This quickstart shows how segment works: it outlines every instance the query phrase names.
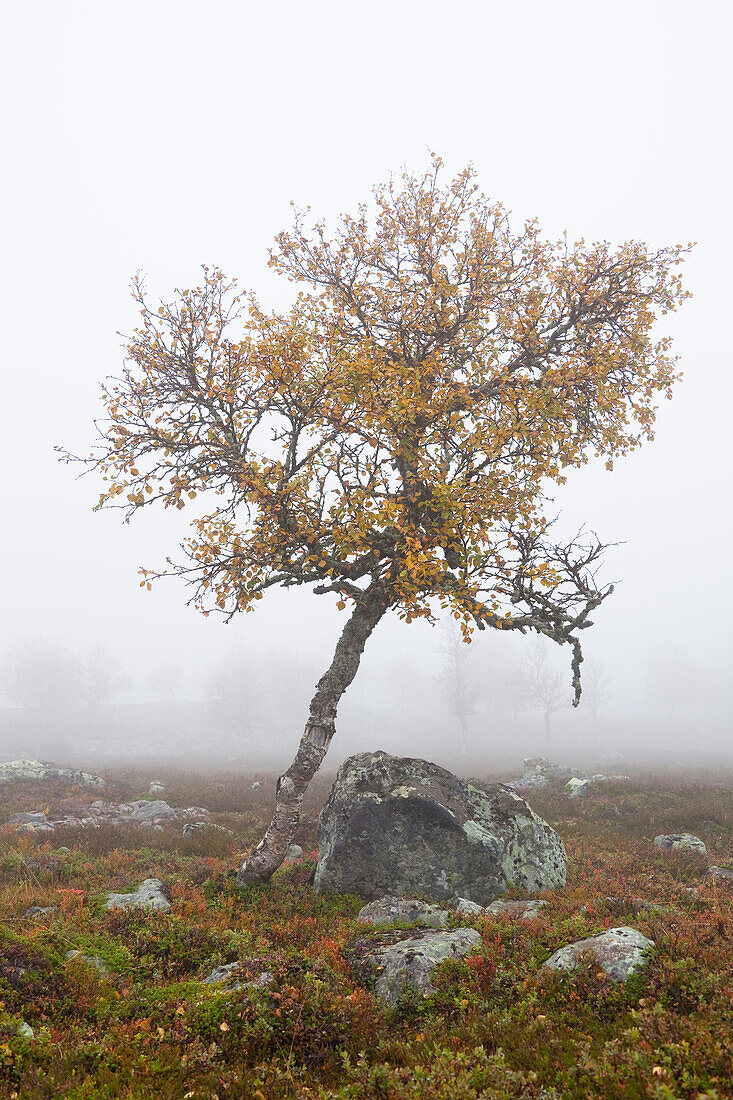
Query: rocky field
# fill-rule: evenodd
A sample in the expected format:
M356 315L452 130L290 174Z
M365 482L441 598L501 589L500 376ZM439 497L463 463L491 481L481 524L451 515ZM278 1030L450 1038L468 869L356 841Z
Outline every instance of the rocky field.
M361 893L320 893L350 879L332 864L344 831L328 833L317 877L318 816L329 796L333 774L314 783L289 860L266 887L236 888L233 871L268 822L274 777L114 771L99 777L44 768L0 768L0 1091L2 1097L214 1097L406 1100L641 1098L710 1100L733 1096L733 779L722 774L697 782L649 777L578 776L569 770L531 760L523 778L487 776L451 787L447 814L429 814L446 833L446 871L420 892L415 875L426 834L409 814L399 835L385 824L384 790L369 803L385 846L398 845L388 860L372 836L373 862L350 853L344 865ZM521 799L523 844L531 832L550 854L545 889L525 858L509 894L497 898L492 884L515 839L504 818ZM485 789L500 809L505 846L478 876L468 841L492 852L491 816L477 806ZM401 772L395 796L405 801L414 791ZM490 786L497 779L514 779L516 794ZM384 867L402 867L392 891ZM462 873L466 893L451 886ZM364 885L378 868L374 891Z

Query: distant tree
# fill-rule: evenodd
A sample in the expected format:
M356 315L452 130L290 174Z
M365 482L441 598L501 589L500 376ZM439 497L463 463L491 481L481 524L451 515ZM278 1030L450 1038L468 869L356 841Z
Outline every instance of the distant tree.
M483 685L478 675L475 665L473 648L466 646L462 635L455 620L451 618L443 627L443 640L439 648L442 658L442 665L438 678L443 698L449 712L458 722L461 738L461 757L468 753L469 735L469 718L476 713L483 694Z
M119 660L110 654L101 644L97 643L81 662L81 689L84 702L91 706L96 707L109 702L129 687L129 680L122 670Z
M533 637L529 643L518 668L510 682L517 710L539 710L543 716L545 742L549 747L551 727L551 716L558 711L569 706L571 701L560 672L552 666L547 643L540 637Z
M471 168L443 187L437 157L422 178L408 174L374 191L374 204L342 218L334 236L299 212L292 232L280 234L270 260L274 269L303 287L289 311L269 313L215 270L205 268L202 284L156 306L138 278L133 285L141 322L129 339L123 374L106 385L97 447L87 461L106 478L98 505L123 507L129 517L154 504L181 509L197 501L183 561L141 575L143 587L163 573L182 575L193 587L192 602L207 614L213 607L228 616L252 609L270 586L310 585L349 613L330 666L318 683L295 761L278 781L274 817L262 841L239 870L239 883L267 880L282 860L298 822L302 799L333 738L338 701L355 676L366 641L389 610L410 622L450 610L468 640L473 627L537 632L571 649L575 700L580 699L580 634L609 590L593 579L603 548L596 538L555 545L542 512L548 488L564 483L566 470L600 454L608 465L651 435L658 395L669 395L676 376L668 340L651 336L656 315L674 309L685 295L675 269L686 249L544 241L535 221L512 231L504 207L479 193ZM199 493L211 503L201 512Z
M216 718L228 725L235 725L241 730L252 731L253 727L261 722L264 714L263 703L265 694L260 673L251 658L242 653L237 653L224 660L219 661L211 669L206 679L205 690L211 708Z
M38 640L21 642L8 654L3 677L6 696L17 705L43 711L51 711L70 707L81 702L83 698L82 666L79 659L59 644Z
M680 646L672 645L659 645L651 652L647 666L647 692L652 704L662 712L669 722L680 708L694 699L696 684L695 669L689 655L685 654Z
M598 725L598 712L610 699L610 684L605 672L604 664L600 661L596 662L586 659L584 663L583 678L583 688L582 705L591 716L594 725Z

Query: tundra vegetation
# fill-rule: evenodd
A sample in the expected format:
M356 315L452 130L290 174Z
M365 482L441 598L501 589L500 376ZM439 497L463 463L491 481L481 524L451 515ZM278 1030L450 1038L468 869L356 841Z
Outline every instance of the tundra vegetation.
M0 1095L9 1097L244 1098L251 1100L496 1100L724 1100L733 1079L733 889L707 875L695 854L663 850L652 843L655 835L692 832L705 839L711 864L733 864L733 776L719 773L704 783L649 777L599 784L579 800L567 797L564 776L528 793L532 807L562 834L570 862L567 888L547 894L529 919L487 912L451 915L450 926L476 929L481 944L464 958L442 964L428 996L407 992L394 1005L384 1004L350 966L350 945L381 932L357 923L361 898L318 894L312 887L317 816L331 780L319 775L308 792L296 837L305 855L281 867L268 883L237 888L232 868L241 850L255 843L270 815L272 776L247 777L155 771L171 804L206 806L221 829L201 829L183 838L180 823L164 823L160 829L103 826L30 833L3 825L0 839ZM542 965L558 948L620 925L632 925L657 945L646 967L626 982L613 984L590 958L572 974L557 973ZM51 819L99 798L99 790L51 782L13 782L0 787L0 821L17 812L48 808ZM167 911L103 909L107 892L128 893L149 877L160 879L171 903ZM153 774L128 769L107 773L106 798L121 802L146 797ZM201 981L219 967L238 962L242 985L269 970L268 983L236 989Z
M534 632L570 649L575 703L580 699L581 634L612 587L595 583L603 546L594 536L556 543L548 517L550 493L565 482L568 470L599 456L608 466L652 434L656 402L670 393L677 374L667 337L653 334L654 321L686 297L677 268L686 248L545 240L534 220L514 229L503 206L481 194L470 167L444 186L438 157L421 177L408 173L374 190L373 202L342 218L332 235L306 211L297 212L293 229L278 236L269 263L300 288L289 310L271 312L214 268L204 268L202 285L178 291L171 302L152 303L140 278L133 282L141 322L129 339L123 372L104 387L104 414L89 465L105 479L98 505L123 507L128 518L147 506L192 507L191 535L167 571L184 577L193 588L192 603L206 614L249 612L272 586L309 585L348 614L330 666L318 684L294 762L278 781L274 815L264 837L239 869L240 885L264 881L278 868L297 828L303 798L332 741L338 703L355 676L367 640L388 612L409 622L449 611L469 641L473 629ZM161 572L144 569L142 587Z

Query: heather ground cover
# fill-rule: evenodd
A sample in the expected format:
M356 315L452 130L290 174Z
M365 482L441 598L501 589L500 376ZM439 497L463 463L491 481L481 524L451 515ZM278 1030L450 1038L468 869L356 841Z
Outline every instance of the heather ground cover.
M236 836L214 829L183 838L180 823L154 829L104 826L31 834L0 828L0 1095L12 1097L215 1097L407 1100L466 1100L470 1098L720 1098L733 1096L733 889L705 877L701 860L656 849L651 841L657 833L692 832L706 840L711 864L733 867L733 776L686 783L650 776L602 785L581 799L569 800L561 781L527 794L530 805L559 831L569 856L569 882L535 918L452 916L451 923L477 928L484 942L477 951L438 970L431 995L405 994L395 1007L385 1007L351 975L348 946L358 936L376 934L357 927L360 898L318 896L312 889L318 812L328 792L328 778L315 782L297 840L307 855L279 872L268 886L237 890L232 874L240 851L258 840L271 811L272 777L252 791L253 776L200 776L160 772L170 804L207 806L214 820ZM623 985L612 985L590 960L573 975L557 975L541 965L558 947L616 925L631 925L656 942L648 967ZM0 822L15 812L50 808L52 815L100 793L51 783L8 784L0 790ZM160 878L172 901L169 912L102 910L105 892L132 890L148 877ZM105 798L121 801L147 797L150 775L120 770L108 772ZM217 966L240 961L243 982L269 970L271 982L230 992L200 981ZM55 907L41 916L24 917L30 906Z

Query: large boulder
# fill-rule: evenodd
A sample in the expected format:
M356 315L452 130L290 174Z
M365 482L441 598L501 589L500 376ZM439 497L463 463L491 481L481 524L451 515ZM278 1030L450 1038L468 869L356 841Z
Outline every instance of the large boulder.
M104 781L101 777L75 769L64 768L36 760L21 759L0 764L0 784L16 781L35 781L60 780L74 785L98 787L104 786Z
M460 897L485 905L517 886L529 894L566 885L566 854L556 832L536 815L519 795L500 783L483 790L430 762L380 753L355 755L342 764L319 823L319 857L315 880L316 889L325 893L354 893L369 901L389 895L420 895L440 901Z

